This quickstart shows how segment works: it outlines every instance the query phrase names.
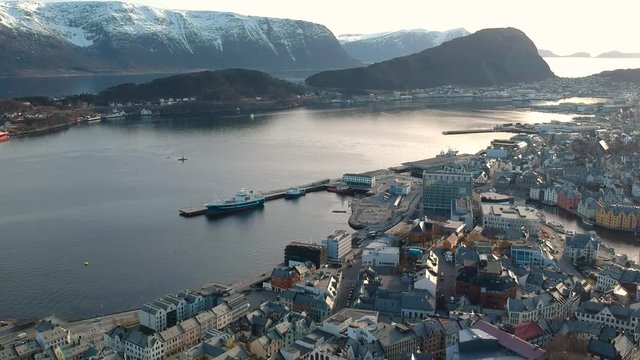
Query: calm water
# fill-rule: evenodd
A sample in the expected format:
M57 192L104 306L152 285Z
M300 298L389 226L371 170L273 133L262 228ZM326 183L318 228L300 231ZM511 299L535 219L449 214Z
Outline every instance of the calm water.
M13 97L38 95L45 96L61 96L70 94L89 93L96 93L108 87L130 82L137 83L146 82L159 77L169 76L171 74L144 74L140 75L98 75L55 77L21 78L0 78L0 99ZM595 74L603 71L624 68L640 68L640 59L572 58L553 57L545 59L555 74L562 77L580 77ZM297 82L301 81L313 73L303 72L280 71L272 75Z
M347 208L349 199L330 193L314 193L295 201L278 200L267 203L263 210L211 221L202 217L187 219L177 216L177 209L187 204L201 204L217 196L226 197L242 186L263 190L278 188L351 172L378 169L432 156L451 147L464 152L475 152L487 146L490 140L507 134L484 134L444 137L441 131L506 122L539 122L553 119L568 120L569 116L526 112L416 109L397 109L387 107L364 109L297 110L247 118L215 118L105 123L84 126L45 136L15 139L0 145L0 319L54 314L71 318L138 307L145 301L184 288L196 288L208 281L233 282L255 276L282 261L284 245L293 240L316 241L337 229L347 229L347 215L330 211ZM175 159L183 155L190 159L183 164Z
M543 59L549 64L551 69L557 76L564 77L583 77L599 73L605 71L619 69L640 68L640 58L586 58L564 57L548 57Z

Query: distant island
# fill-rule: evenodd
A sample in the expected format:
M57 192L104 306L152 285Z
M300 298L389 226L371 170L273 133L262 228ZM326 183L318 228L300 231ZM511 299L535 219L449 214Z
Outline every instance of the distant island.
M592 56L587 52L577 52L570 55L564 56L565 57L582 57L589 58Z
M640 58L640 53L626 53L613 50L615 51L611 51L603 53L597 56L599 58Z
M538 54L543 57L558 57L560 56L556 54L549 50L542 49L538 49Z
M471 35L454 39L436 47L414 54L359 68L323 72L307 78L306 83L311 86L329 88L358 89L405 89L434 87L444 85L487 86L512 83L539 81L555 77L548 65L539 54L534 44L522 31L512 28L483 29Z

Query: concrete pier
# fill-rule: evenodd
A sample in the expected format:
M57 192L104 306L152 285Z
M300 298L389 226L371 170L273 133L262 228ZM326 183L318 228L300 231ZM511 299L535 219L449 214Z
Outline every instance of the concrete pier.
M291 186L298 188L306 193L318 191L324 191L330 182L330 178L327 178L305 184L296 186ZM206 207L202 206L188 206L179 209L178 212L180 216L187 217L191 217L203 215L206 213ZM285 197L286 191L292 187L285 188L261 192L265 198L265 201L269 201Z

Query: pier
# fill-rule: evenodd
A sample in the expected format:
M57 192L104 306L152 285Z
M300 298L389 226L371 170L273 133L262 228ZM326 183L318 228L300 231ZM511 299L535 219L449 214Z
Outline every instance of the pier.
M537 134L540 132L532 128L528 128L511 126L505 126L497 125L496 127L490 128L464 129L456 130L449 130L441 132L444 135L451 135L470 134L481 133L502 132L514 133Z
M259 192L265 197L265 202L285 197L285 194L288 189L295 187L306 193L320 191L324 191L331 180L327 178L306 184L273 190ZM206 207L202 206L186 206L178 210L178 215L185 217L193 217L203 215L206 213Z

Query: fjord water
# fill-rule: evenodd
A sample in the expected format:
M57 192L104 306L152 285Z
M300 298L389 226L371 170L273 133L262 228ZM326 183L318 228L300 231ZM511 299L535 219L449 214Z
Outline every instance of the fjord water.
M488 145L491 139L510 134L479 134L464 136L442 136L442 130L484 126L505 122L539 122L553 119L568 120L570 116L527 112L475 110L399 109L388 107L314 110L301 109L271 114L257 114L252 121L249 117L164 119L102 123L72 128L66 131L35 137L13 139L0 145L0 295L0 319L54 314L67 318L75 318L134 308L157 297L186 288L197 288L209 280L228 283L254 277L283 260L283 247L290 241L317 241L337 229L348 229L346 214L331 212L348 208L349 199L330 193L313 193L294 201L277 200L266 203L265 209L213 220L202 217L187 219L177 216L177 209L186 205L198 205L218 197L225 198L242 186L264 191L353 172L378 169L433 156L449 148L472 154ZM189 159L183 163L176 161L181 155Z
M83 93L97 93L109 87L125 83L140 83L150 81L154 79L172 75L166 73L162 74L134 74L112 75L88 75L45 77L26 77L0 78L0 99L25 96L59 96ZM640 68L640 58L588 58L566 57L552 57L544 59L556 75L562 77L583 77L599 73L608 70L634 68ZM315 73L315 71L303 70L299 71L284 71L272 72L273 76L286 79L295 82L301 82L307 77Z

